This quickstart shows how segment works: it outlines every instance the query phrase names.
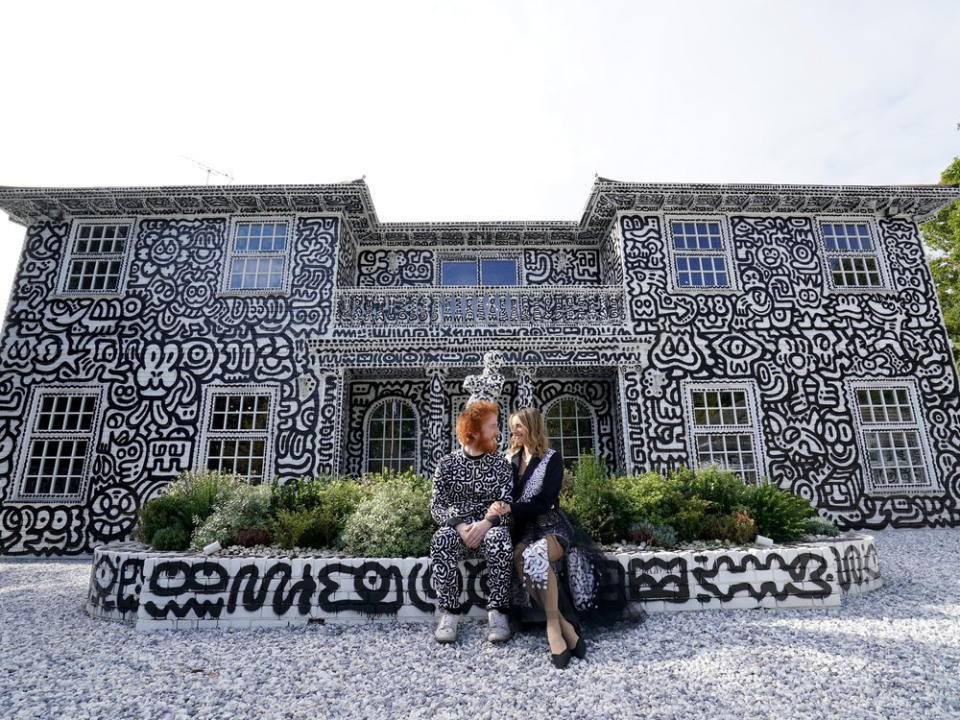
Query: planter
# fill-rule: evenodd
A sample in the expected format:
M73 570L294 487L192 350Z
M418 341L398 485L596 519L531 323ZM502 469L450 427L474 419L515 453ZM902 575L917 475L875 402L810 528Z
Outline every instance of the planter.
M153 551L135 542L98 547L94 553L86 609L91 616L133 623L138 630L303 625L313 622L432 622L436 597L430 584L430 558L229 557ZM641 552L606 556L618 568L629 603L653 613L692 610L770 608L819 608L839 606L843 597L871 591L883 586L873 536L851 533L839 538L805 544L683 552ZM463 596L471 616L484 616L486 574L482 560L463 561Z

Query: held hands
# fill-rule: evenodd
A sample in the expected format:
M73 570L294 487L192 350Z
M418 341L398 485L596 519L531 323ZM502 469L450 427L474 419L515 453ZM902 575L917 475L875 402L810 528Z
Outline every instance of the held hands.
M495 501L490 506L487 512L487 516L496 516L509 514L511 511L511 504L501 501Z
M488 520L482 520L471 524L462 523L455 528L457 530L467 547L471 548L475 548L479 546L488 530L493 526Z

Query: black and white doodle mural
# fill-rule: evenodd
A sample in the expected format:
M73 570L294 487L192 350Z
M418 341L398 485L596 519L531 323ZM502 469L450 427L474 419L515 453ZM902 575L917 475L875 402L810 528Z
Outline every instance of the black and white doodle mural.
M134 549L100 549L94 553L86 609L92 616L137 622L144 629L175 627L175 621L186 621L199 627L253 621L259 624L307 623L310 619L337 622L383 621L430 621L436 608L429 558L385 559L345 558L226 558L138 552ZM715 609L839 606L844 596L866 593L883 585L873 538L863 536L813 545L769 549L642 553L607 557L628 604L655 612ZM488 590L484 560L462 561L459 576L461 601L467 614L484 615Z
M426 474L452 443L462 378L480 369L484 352L502 352L509 409L521 401L552 408L621 473L717 462L754 479L765 477L812 500L824 514L846 528L916 527L960 524L960 390L916 223L960 194L951 188L641 185L597 179L581 222L381 224L363 182L321 186L254 186L69 190L1 189L0 207L26 226L26 238L4 325L0 367L0 553L69 556L130 536L137 509L184 469L233 463L253 477L284 480L326 472L363 473L371 446L384 463L394 461L371 440L374 406L394 398L389 410L417 435L397 459ZM222 425L225 409L252 413L253 429L242 437ZM450 283L466 271L475 282Z

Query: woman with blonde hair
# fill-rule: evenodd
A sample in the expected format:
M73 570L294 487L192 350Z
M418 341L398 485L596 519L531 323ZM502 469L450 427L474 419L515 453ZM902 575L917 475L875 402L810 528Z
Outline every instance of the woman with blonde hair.
M552 663L558 668L566 668L572 656L582 659L586 657L586 645L582 635L581 616L596 619L615 619L623 611L626 602L616 602L600 607L597 600L606 582L607 565L603 553L571 520L559 506L564 466L561 454L550 448L542 414L536 408L522 408L509 417L510 444L506 453L513 467L513 502L494 502L487 515L510 515L513 519L515 581L523 584L519 593L515 593L515 613L521 616L533 614L530 599L543 614Z

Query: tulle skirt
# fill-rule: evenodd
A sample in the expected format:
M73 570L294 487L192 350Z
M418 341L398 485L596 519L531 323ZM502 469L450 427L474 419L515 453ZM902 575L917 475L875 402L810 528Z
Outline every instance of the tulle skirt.
M521 557L517 557L517 565L522 564L523 571L514 572L512 584L513 617L521 627L543 623L545 619L544 611L535 600L525 583L545 582L548 567L554 570L557 580L559 610L569 622L591 626L608 625L621 620L644 622L647 614L642 610L631 610L627 602L625 572L616 560L608 558L586 533L581 530L563 510L555 508L514 529L514 547L525 546ZM565 552L557 561L550 562L547 555L547 540L549 534L555 537Z

